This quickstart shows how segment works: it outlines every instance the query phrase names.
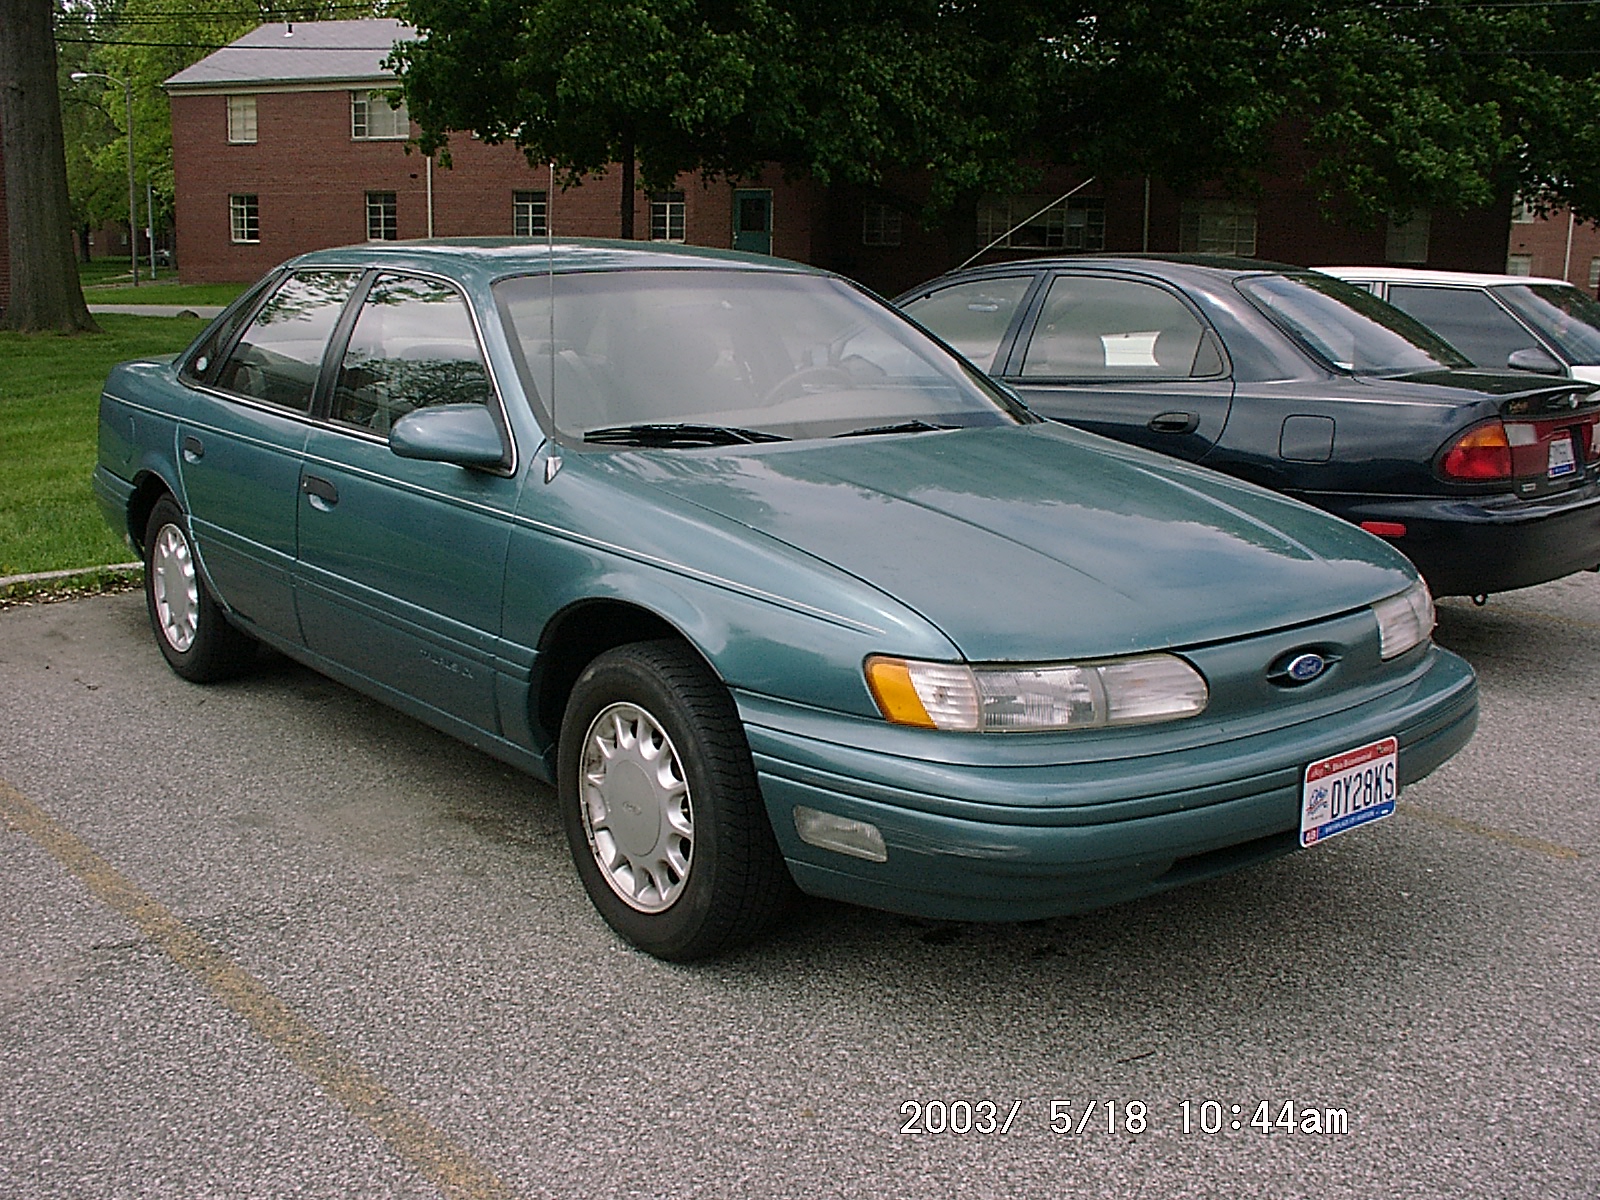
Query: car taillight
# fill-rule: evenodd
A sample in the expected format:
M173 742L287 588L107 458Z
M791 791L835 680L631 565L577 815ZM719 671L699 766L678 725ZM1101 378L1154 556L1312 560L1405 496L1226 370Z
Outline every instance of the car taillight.
M1509 480L1512 476L1512 457L1511 444L1504 424L1498 419L1468 429L1447 448L1440 461L1440 472L1445 478L1465 482L1483 482Z

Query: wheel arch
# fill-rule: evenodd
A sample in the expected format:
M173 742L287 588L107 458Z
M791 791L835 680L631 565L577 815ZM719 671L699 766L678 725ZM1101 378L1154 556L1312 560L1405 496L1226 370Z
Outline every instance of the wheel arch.
M555 779L562 718L575 683L585 667L598 656L621 645L642 641L673 640L689 648L720 681L720 673L695 643L682 629L652 609L631 600L596 598L574 602L551 618L541 635L530 692L530 719L537 738L546 747L544 755L552 775Z
M144 540L150 515L156 505L163 496L170 496L181 506L177 492L163 477L154 471L146 470L136 475L134 490L128 501L126 514L128 535L132 544L142 558L145 550Z

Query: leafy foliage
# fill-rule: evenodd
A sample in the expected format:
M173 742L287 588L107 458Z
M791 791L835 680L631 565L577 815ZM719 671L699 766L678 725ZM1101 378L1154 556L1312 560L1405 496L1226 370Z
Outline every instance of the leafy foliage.
M1285 128L1303 139L1315 162L1311 178L1327 198L1369 215L1497 202L1517 189L1600 216L1600 133L1588 118L1599 98L1600 6L1431 0L1362 5L1308 0L1137 0L1115 4L1042 0L635 0L607 6L575 0L410 0L407 11L424 40L398 47L394 57L426 149L446 145L453 130L516 143L536 162L553 161L570 177L602 169L635 148L647 183L659 186L683 170L741 177L770 161L827 181L877 184L909 172L941 202L1020 181L1028 162L1051 161L1124 177L1148 174L1184 189L1208 179L1240 182L1270 162Z

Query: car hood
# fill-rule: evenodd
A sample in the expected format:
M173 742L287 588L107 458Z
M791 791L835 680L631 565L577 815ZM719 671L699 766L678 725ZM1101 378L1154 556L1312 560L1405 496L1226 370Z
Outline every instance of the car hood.
M1414 578L1403 558L1376 538L1324 514L1246 484L1054 424L707 451L630 453L611 456L611 468L846 571L899 601L939 628L972 661L1032 661L1117 654L1205 643L1319 619L1398 592Z

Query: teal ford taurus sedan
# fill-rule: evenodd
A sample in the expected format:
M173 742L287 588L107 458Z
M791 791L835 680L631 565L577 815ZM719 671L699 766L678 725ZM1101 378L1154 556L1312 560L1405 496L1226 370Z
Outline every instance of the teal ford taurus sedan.
M174 360L121 364L104 388L95 489L108 518L143 553L154 640L175 671L198 683L236 674L263 643L554 784L578 874L600 913L621 936L656 956L684 960L721 952L761 934L794 889L888 910L961 921L1051 917L1140 896L1322 841L1393 812L1396 793L1459 750L1476 726L1476 680L1467 664L1431 643L1432 600L1404 558L1354 526L1226 477L1040 420L956 355L842 278L769 259L632 244L431 243L366 245L299 256L259 283Z

